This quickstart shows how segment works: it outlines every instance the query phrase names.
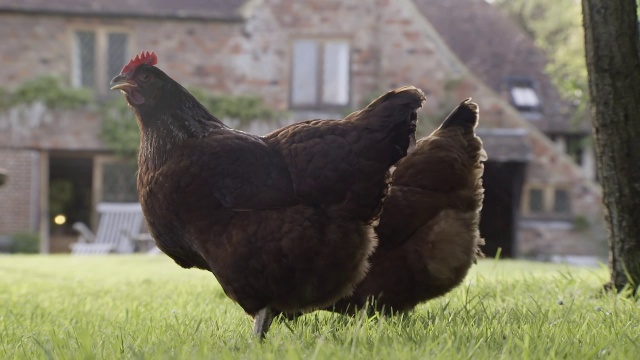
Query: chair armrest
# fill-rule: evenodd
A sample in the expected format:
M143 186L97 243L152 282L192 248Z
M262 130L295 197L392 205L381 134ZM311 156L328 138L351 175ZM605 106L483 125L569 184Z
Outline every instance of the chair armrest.
M80 222L77 222L73 224L72 228L78 232L79 233L78 242L86 243L87 242L95 242L95 235L85 224Z

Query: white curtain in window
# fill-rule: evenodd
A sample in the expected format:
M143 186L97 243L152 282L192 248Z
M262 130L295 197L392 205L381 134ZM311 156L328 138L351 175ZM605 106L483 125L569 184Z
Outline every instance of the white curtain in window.
M119 74L122 68L128 61L128 35L125 33L120 33L114 32L108 34L107 75L107 81L110 81L114 77Z
M96 50L96 37L95 32L89 31L76 31L75 36L74 56L73 65L73 85L76 87L83 87L92 88L95 84L95 72Z
M292 89L291 100L293 105L316 105L317 99L318 46L316 41L310 40L299 40L294 43L293 52L292 77Z
M327 41L324 46L323 63L324 67L323 72L322 103L328 105L335 105L340 106L347 105L349 100L349 44L344 41Z

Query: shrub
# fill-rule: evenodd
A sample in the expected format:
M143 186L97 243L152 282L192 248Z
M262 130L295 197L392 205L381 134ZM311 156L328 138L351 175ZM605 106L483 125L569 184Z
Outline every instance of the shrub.
M31 253L31 254L39 252L39 243L40 241L38 233L24 232L17 232L11 236L11 246L10 251L13 253Z

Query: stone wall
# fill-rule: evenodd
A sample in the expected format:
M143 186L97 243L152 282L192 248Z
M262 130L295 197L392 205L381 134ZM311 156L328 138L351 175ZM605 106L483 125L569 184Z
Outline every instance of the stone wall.
M63 110L52 110L42 103L37 102L27 106L23 105L14 107L7 111L0 113L0 149L7 148L39 149L69 151L108 151L107 147L100 140L99 135L101 127L101 118L96 111L89 109Z

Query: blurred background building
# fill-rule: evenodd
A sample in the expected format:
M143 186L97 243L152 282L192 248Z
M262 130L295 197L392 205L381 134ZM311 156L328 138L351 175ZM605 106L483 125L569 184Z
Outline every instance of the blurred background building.
M105 104L121 95L108 92L108 82L140 50L154 50L158 55L159 67L183 84L226 96L257 96L271 109L285 111L277 121L229 121L247 131L262 133L299 119L318 117L339 118L387 90L410 83L423 89L428 97L420 130L424 136L458 103L469 96L482 107L479 132L489 156L484 179L486 194L480 229L487 242L485 252L491 257L500 249L502 256L546 258L555 255L606 255L606 235L603 227L600 189L595 178L593 150L588 141L590 129L588 121L575 121L571 106L563 102L545 72L547 59L525 32L505 14L484 0L315 0L302 2L290 0L187 0L179 2L164 0L102 0L30 1L0 0L0 83L5 101L0 101L0 165L9 173L9 181L0 190L0 236L8 237L21 232L38 233L42 252L66 252L76 236L70 225L77 221L95 225L96 203L137 201L133 161L120 158L113 144L105 142ZM75 88L91 94L93 99L74 106L52 89L51 75L65 88ZM22 103L6 100L17 91ZM64 221L53 220L63 214Z

